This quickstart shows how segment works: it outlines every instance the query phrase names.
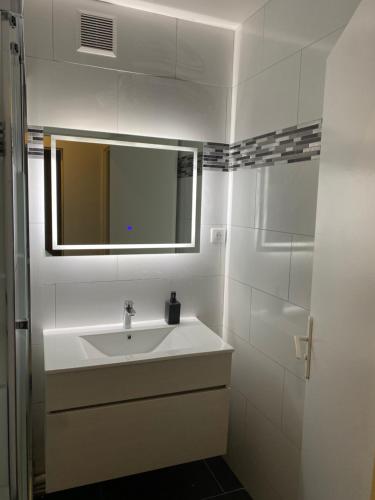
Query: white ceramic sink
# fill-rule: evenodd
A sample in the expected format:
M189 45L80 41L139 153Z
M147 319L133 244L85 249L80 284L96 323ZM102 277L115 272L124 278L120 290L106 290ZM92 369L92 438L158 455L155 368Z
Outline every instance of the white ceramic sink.
M173 339L171 334L175 327L166 327L168 328L137 330L130 330L122 332L87 335L81 336L83 347L86 352L88 357L95 358L106 356L120 356L134 354L146 353L165 350L169 350L173 348Z
M133 327L129 330L124 330L122 324L102 325L44 330L44 347L45 371L51 373L112 365L116 365L160 360L164 358L171 358L230 352L234 349L224 341L196 318L183 318L180 324L175 326L169 326L162 320L133 323Z

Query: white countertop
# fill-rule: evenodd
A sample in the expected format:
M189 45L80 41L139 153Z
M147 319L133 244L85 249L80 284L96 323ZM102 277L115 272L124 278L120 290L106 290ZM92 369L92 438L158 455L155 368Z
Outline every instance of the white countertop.
M179 325L167 325L164 320L135 322L130 330L124 330L123 324L112 324L81 327L49 329L43 331L44 345L44 357L45 371L49 373L57 373L63 371L81 370L132 363L151 362L167 359L191 356L211 355L216 353L225 352L232 353L234 349L200 321L195 318L182 318ZM90 346L84 341L84 336L123 333L125 340L128 333L136 338L137 334L145 330L156 330L172 328L165 341L161 342L157 347L149 352L121 355L113 355L109 356ZM146 335L153 335L151 331Z

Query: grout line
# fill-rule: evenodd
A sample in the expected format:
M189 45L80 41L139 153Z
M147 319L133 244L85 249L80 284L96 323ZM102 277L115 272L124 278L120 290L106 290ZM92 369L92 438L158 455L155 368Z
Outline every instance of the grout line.
M282 435L282 436L286 441L295 451L300 452L300 447L298 447L295 443L290 440L281 428L262 411L259 407L254 404L254 402L246 398L247 403L246 407L247 409L249 405L263 418L275 429L276 429L278 433Z
M233 490L229 492L224 492L219 494L215 496L206 497L201 500L213 500L217 498L224 498L228 496L228 497L234 493L242 491L246 491L244 487Z
M272 0L267 0L263 5L255 10L250 14L246 18L246 19L241 22L236 29L237 29L240 27L253 17L258 14L261 10L266 8L267 4L271 3Z
M293 234L291 234L290 247L289 269L288 282L288 303L290 299L291 284L292 270L292 262L293 248L294 238Z
M265 357L268 360L282 368L284 371L288 371L291 374L298 379L305 382L305 378L302 376L297 375L295 372L293 372L279 361L269 355L269 354L255 346L255 345L248 342L234 331L232 329L228 328L228 329L231 333L233 335L239 340L243 342L249 347L253 349L258 353ZM246 397L242 392L237 389L235 389L239 392L245 397Z
M249 328L248 335L249 333L248 341L249 339L249 344L252 345L252 341L251 343L252 337L252 311L253 293L253 289L254 288L250 287L250 315Z
M220 482L210 467L205 459L203 461L210 474L211 474L217 484L222 492L226 492L225 491Z
M286 231L264 228L261 227L245 226L235 224L231 224L231 227L242 229L249 229L257 231L267 231L273 233L277 233L289 235L293 236L297 236L308 237L314 239L315 235L311 234L303 233L293 233Z
M115 68L110 68L103 66L95 64L84 64L66 59L52 59L50 58L30 55L25 58L38 61L39 60L60 63L82 67L89 67L94 68L108 72L115 72L121 75L136 76L140 76L152 78L156 78L170 80L185 82L197 85L199 86L226 89L231 88L226 84L216 84L205 82L199 80L195 80L183 78L176 78L174 69L171 74L149 73L139 72L130 70L126 70ZM166 139L171 138L169 137L165 137Z
M301 52L310 47L316 44L329 37L335 33L339 31L344 29L348 24L345 24L341 26L308 44L303 46L291 53L264 67L264 34L265 32L263 27L263 33L262 56L262 69L249 77L237 82L234 86L238 86L258 76L266 71L271 68L284 61L290 57L295 56L299 52ZM265 24L265 13L264 15L264 26ZM273 0L268 0L268 4ZM266 6L262 6L260 10Z
M254 286L234 278L230 276L228 276L229 279L248 287L253 289L254 290L270 296L281 301L286 302L290 304L300 308L307 312L310 312L310 309L307 309L304 307L288 300L287 298L283 298L274 294Z

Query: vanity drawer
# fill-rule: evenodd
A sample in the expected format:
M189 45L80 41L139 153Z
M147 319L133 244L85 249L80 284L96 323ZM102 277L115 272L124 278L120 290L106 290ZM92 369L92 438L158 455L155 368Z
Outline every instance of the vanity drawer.
M47 411L57 411L123 401L198 390L228 386L230 382L231 362L232 352L212 354L161 360L143 363L131 363L115 366L105 365L91 369L68 371L63 371L56 373L46 373L46 403Z
M50 492L106 480L226 453L229 401L229 389L218 389L100 406L48 414L46 418L46 491Z

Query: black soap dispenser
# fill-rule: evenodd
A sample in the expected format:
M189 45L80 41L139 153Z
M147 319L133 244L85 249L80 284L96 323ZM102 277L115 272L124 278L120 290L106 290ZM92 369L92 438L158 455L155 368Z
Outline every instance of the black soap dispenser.
M165 302L165 320L167 324L179 324L180 322L180 313L181 305L179 301L177 301L176 296L176 292L171 292L170 300Z

